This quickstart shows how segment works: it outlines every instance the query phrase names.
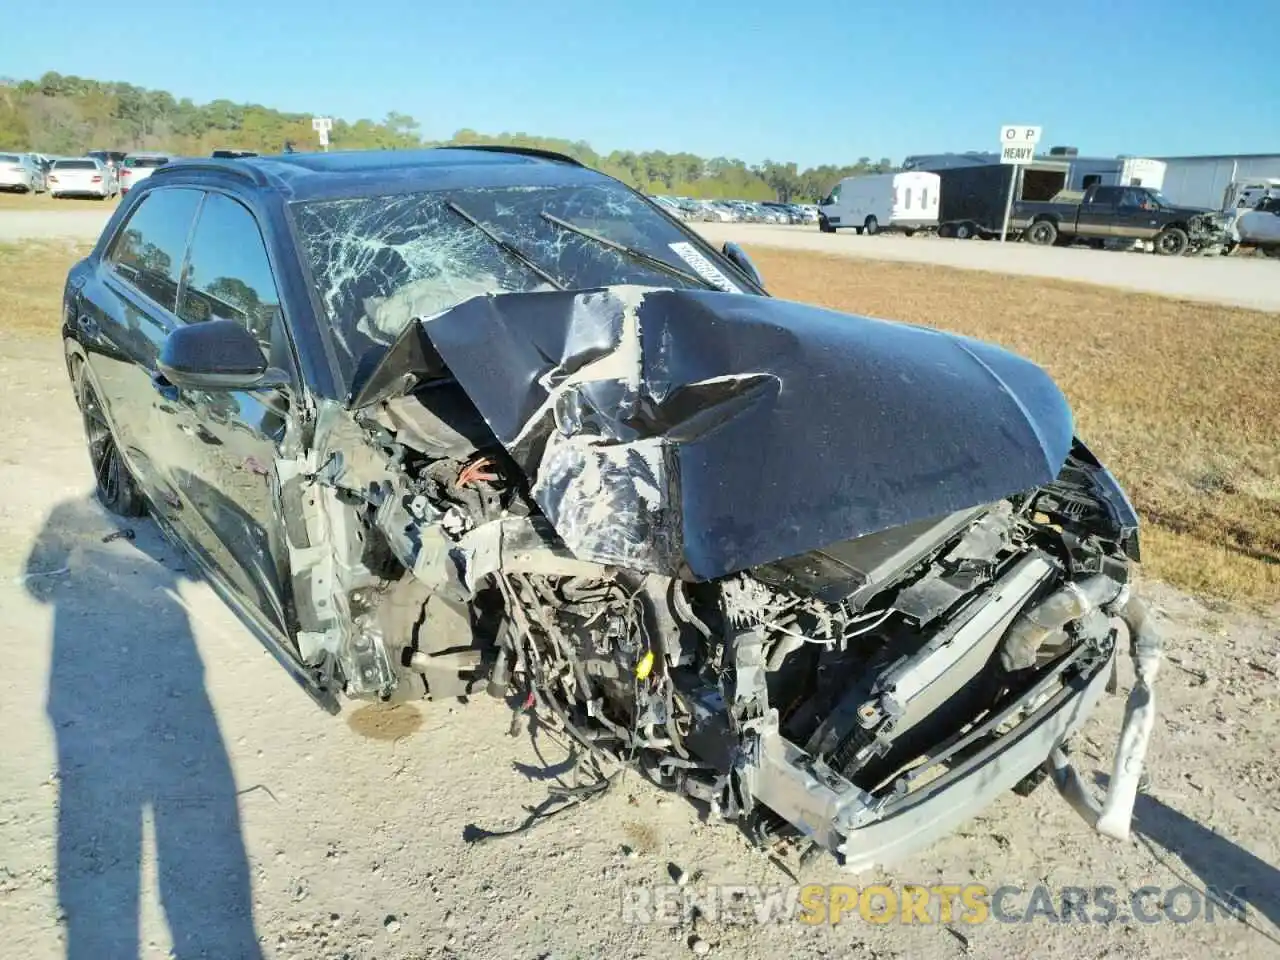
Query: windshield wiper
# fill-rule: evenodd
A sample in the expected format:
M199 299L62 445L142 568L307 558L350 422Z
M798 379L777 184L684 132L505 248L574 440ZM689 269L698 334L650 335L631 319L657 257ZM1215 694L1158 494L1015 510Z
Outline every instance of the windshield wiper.
M695 285L714 290L721 289L711 281L687 272L643 251L616 242L588 229L578 226L546 212L542 212L539 216L560 228L584 237L607 247L627 257Z
M497 246L511 257L519 262L557 290L566 290L565 285L542 268L519 248L495 233L451 199L446 205L448 209L465 220L491 240Z

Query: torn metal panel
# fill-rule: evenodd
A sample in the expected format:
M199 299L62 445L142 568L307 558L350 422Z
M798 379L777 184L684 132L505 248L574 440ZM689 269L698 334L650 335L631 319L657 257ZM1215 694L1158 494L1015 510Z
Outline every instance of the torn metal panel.
M313 446L304 455L275 461L290 565L292 593L299 628L296 637L302 662L340 670L349 695L390 695L397 681L382 638L381 629L373 613L375 592L382 582L364 563L366 530L351 500L390 481L386 460L373 450L348 412L334 404L322 404L318 414Z
M834 543L963 510L1054 480L1071 447L1073 422L1064 397L1043 369L992 345L921 327L851 316L795 303L707 291L621 287L577 293L514 294L476 298L410 327L402 336L425 338L531 480L538 505L578 557L653 572L710 579ZM395 381L396 371L379 371L383 382Z

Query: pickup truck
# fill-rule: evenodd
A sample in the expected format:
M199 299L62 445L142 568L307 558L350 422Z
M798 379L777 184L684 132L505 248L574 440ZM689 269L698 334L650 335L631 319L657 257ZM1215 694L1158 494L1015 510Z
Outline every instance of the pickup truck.
M1256 248L1268 257L1280 258L1280 197L1265 197L1254 209L1241 212L1235 222L1233 230L1239 243Z
M1098 245L1109 239L1151 240L1156 254L1178 256L1195 249L1226 243L1226 217L1213 211L1174 206L1157 191L1149 188L1132 186L1093 185L1085 191L1079 203L1051 201L1016 201L1011 216L1011 226L1021 232L1023 239L1037 245L1068 244L1078 239L1090 241Z

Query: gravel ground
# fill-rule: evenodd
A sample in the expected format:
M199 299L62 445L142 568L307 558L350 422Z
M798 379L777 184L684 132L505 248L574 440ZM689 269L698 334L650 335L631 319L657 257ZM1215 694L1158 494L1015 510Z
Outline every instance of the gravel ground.
M95 205L84 209L52 210L42 210L0 209L0 242L13 242L25 239L65 238L83 240L95 240L99 235L115 208Z
M420 960L427 957L574 958L726 957L745 958L1051 957L1184 958L1275 956L1280 912L1280 787L1275 764L1279 654L1274 618L1205 606L1156 583L1148 588L1173 656L1160 677L1150 791L1138 801L1136 842L1117 844L1096 836L1046 787L1024 800L1009 793L982 817L889 874L850 879L822 860L800 874L804 882L966 883L1071 886L1245 888L1249 920L1137 923L1123 908L1113 923L874 924L741 926L707 919L671 926L624 923L620 908L629 887L652 889L679 871L697 893L710 883L777 885L790 882L728 826L701 821L692 807L631 778L589 807L552 819L521 836L474 845L463 841L469 826L510 828L541 800L562 754L547 737L507 736L509 713L493 700L352 709L330 719L309 702L147 522L132 524L135 540L102 538L121 526L90 502L91 476L56 342L0 341L0 400L8 418L0 474L0 600L8 639L0 685L5 749L0 752L0 916L10 957L243 957ZM1109 698L1077 743L1077 763L1091 780L1107 770L1120 715L1119 698Z
M1280 310L1280 262L1253 257L1160 257L1150 254L1097 251L1082 247L1045 249L1024 244L887 235L859 236L849 231L825 235L813 227L751 224L696 223L691 225L716 245L732 239L743 244L812 251L844 256L935 264L965 269L1064 279L1189 299L1270 310Z

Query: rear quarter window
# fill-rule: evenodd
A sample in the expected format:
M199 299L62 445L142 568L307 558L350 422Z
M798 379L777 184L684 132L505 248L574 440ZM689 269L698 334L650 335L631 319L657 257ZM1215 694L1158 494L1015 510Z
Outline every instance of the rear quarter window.
M120 278L169 311L175 311L179 276L192 224L202 196L201 191L185 188L163 188L151 191L131 214L114 239L107 255L107 262Z

